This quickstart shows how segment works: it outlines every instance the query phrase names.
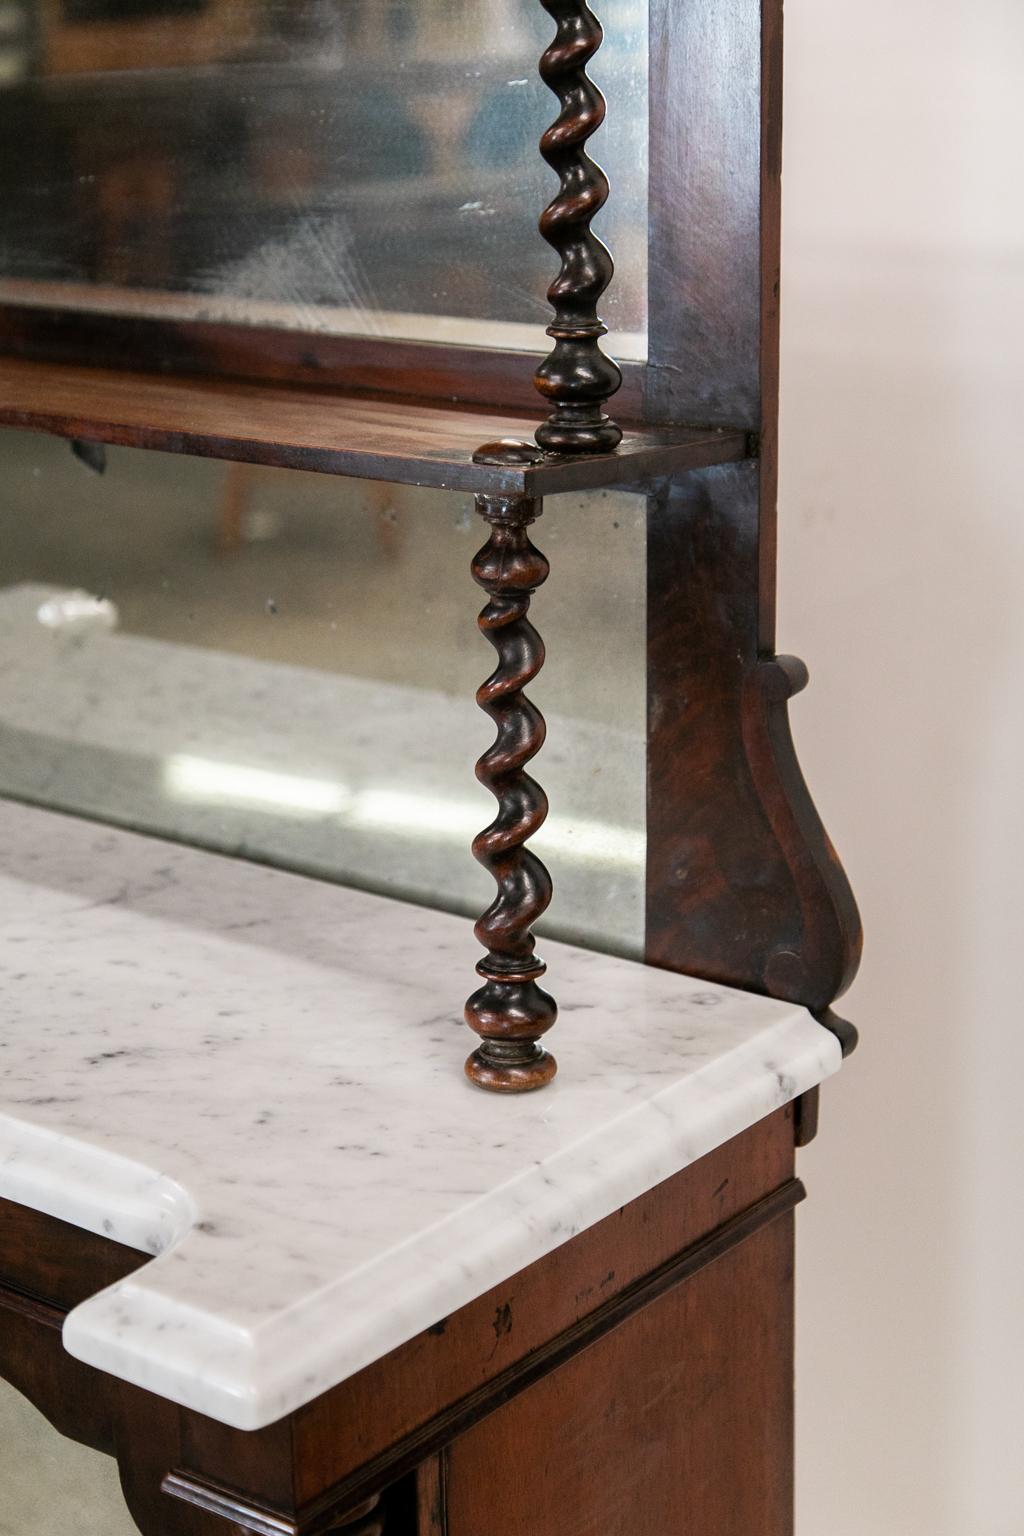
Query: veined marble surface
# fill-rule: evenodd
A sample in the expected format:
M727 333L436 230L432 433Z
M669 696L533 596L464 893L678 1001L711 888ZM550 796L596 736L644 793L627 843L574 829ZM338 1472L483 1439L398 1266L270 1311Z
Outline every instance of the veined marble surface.
M0 1194L157 1256L138 1272L78 1306L65 1321L65 1345L76 1357L238 1428L259 1428L308 1401L832 1074L841 1063L838 1042L802 1009L552 942L543 946L562 1013L552 1041L561 1069L552 1087L524 1098L487 1096L465 1082L461 1066L473 1039L458 1020L478 950L466 920L26 807L0 803L0 1061Z

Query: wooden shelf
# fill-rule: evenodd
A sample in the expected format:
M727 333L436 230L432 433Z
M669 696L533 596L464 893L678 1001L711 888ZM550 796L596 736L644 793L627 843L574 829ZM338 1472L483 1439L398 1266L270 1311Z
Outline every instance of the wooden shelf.
M293 386L76 367L0 358L0 424L72 438L452 490L519 493L536 496L639 483L654 477L749 457L748 435L744 430L676 427L628 431L615 454L547 459L533 466L474 465L471 455L482 445L505 437L531 441L541 413L536 418L489 413L476 408L444 408Z

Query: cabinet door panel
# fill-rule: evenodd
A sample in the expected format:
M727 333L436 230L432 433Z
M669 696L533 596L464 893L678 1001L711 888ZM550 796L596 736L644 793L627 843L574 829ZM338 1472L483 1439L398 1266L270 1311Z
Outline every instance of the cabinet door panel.
M792 1529L792 1383L793 1219L791 1214L767 1227L463 1436L449 1451L447 1490L448 1536L634 1536L641 1530L672 1536L790 1536Z

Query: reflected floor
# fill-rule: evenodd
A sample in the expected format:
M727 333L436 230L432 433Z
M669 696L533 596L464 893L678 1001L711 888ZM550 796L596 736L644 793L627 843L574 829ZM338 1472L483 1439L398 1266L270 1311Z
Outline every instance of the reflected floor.
M491 898L491 878L468 856L471 837L493 814L493 800L474 780L472 764L493 733L472 699L494 656L474 626L481 599L467 568L486 533L469 497L114 449L101 476L85 467L63 443L31 434L0 438L8 521L0 616L0 792L458 911L478 913ZM548 664L529 692L551 723L535 772L552 796L552 816L535 844L552 865L558 895L542 931L632 955L641 942L644 815L644 503L637 497L608 493L550 498L535 536L551 559L552 573L532 611L548 647ZM104 601L97 614L60 616L60 593L78 587Z
M61 1437L29 1403L4 1382L0 1383L0 1536L54 1536L58 1532L74 1532L76 1536L138 1536L137 1527L125 1509L114 1460Z

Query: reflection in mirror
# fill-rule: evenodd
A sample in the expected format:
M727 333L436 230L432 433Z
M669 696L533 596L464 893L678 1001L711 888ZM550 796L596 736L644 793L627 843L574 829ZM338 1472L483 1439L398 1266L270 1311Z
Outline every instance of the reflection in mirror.
M0 793L477 916L492 897L492 881L470 856L469 842L493 816L493 800L473 777L473 762L494 735L473 694L493 665L493 652L475 629L482 596L469 575L469 561L486 536L470 497L111 448L104 476L92 473L57 440L14 432L4 436L2 492L8 511L0 605ZM532 608L549 660L530 691L550 725L535 773L550 795L552 816L532 844L553 870L557 895L541 930L630 955L641 948L644 845L645 578L643 498L605 493L551 498L534 534L552 569Z
M0 1380L0 1486L4 1490L0 1510L0 1536L52 1536L58 1532L73 1532L75 1536L138 1536L137 1528L124 1504L114 1460L60 1436L42 1416L8 1384Z
M0 302L231 322L336 334L386 335L544 350L545 292L558 263L537 233L537 217L557 185L536 151L539 134L557 114L557 102L538 78L536 64L554 26L534 0L209 0L4 0L0 36L0 143L19 148L0 157ZM615 253L619 274L603 305L615 352L624 357L644 356L647 115L646 0L604 0L606 41L591 69L612 104L609 121L589 146L613 179L613 198L594 225Z

